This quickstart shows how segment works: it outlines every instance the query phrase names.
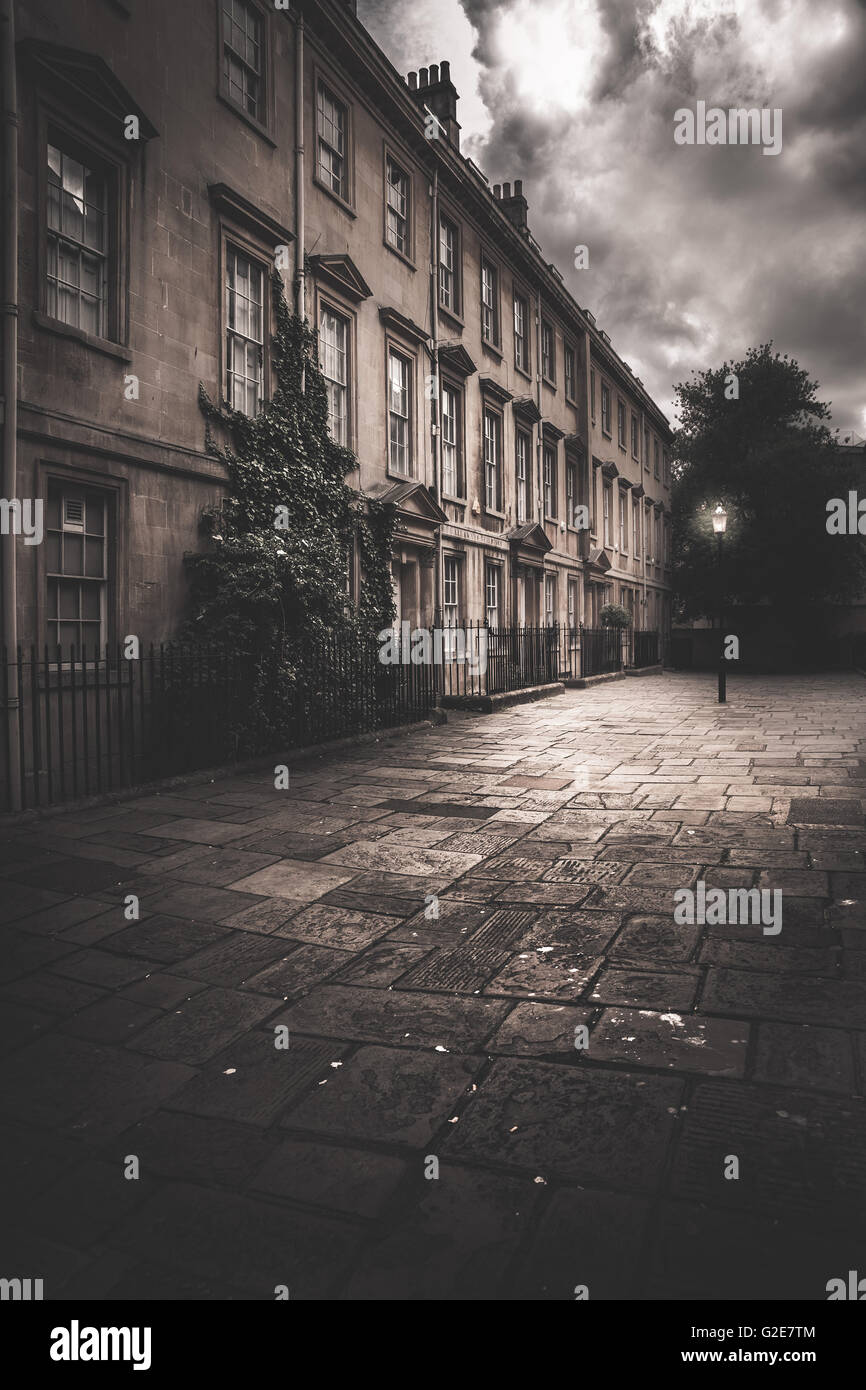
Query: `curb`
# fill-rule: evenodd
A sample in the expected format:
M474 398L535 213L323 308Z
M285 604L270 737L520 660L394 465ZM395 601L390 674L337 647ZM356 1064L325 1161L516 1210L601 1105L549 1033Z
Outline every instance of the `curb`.
M443 696L441 702L442 708L487 714L494 713L501 709L550 697L565 694L565 682L554 682L521 690L491 695Z

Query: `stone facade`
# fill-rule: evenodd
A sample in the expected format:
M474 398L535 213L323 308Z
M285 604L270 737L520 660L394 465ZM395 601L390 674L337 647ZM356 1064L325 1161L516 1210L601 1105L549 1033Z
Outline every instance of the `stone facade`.
M18 550L19 638L25 642L114 641L133 631L146 642L171 636L186 609L183 554L199 545L197 519L224 483L221 465L207 453L198 388L254 406L269 390L267 275L274 263L320 333L322 362L332 383L333 425L358 456L354 487L399 507L393 572L401 619L594 624L603 600L624 602L644 628L669 626L667 422L587 311L581 310L529 231L522 183L492 186L460 149L457 98L446 62L400 78L346 3L303 1L290 11L256 0L154 0L146 8L117 0L90 0L57 9L25 0L18 5L20 258L18 492L46 501L46 545ZM87 178L86 217L76 189Z

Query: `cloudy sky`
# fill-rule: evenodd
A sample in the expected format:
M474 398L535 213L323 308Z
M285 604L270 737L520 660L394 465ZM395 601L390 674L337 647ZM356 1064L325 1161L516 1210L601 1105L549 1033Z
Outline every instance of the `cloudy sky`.
M866 434L866 0L411 0L359 0L358 14L400 73L449 58L460 99L463 147L493 183L523 178L533 235L562 270L579 304L592 310L618 350L673 419L673 384L771 338L817 379L841 433ZM750 146L683 146L674 144L674 112L702 100L709 106L782 108L782 151L777 157ZM574 270L574 246L588 245L590 268Z

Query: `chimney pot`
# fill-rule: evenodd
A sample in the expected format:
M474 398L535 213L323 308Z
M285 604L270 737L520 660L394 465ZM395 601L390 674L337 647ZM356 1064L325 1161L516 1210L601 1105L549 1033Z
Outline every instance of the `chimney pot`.
M450 61L444 59L440 64L440 80L443 82L450 82Z
M511 185L509 181L503 185L503 197L506 199L510 199L511 195Z
M522 180L516 180L514 184L514 195L517 197L521 197L523 194L523 185Z
M429 72L430 85L437 85L439 81L439 70L438 65L431 65Z
M493 189L493 194L496 199L499 199L501 196L501 186L498 184L494 184Z
M408 85L411 90L417 90L418 80L417 72L411 71L408 75Z
M419 89L425 89L429 84L429 75L428 68L422 67L419 71Z

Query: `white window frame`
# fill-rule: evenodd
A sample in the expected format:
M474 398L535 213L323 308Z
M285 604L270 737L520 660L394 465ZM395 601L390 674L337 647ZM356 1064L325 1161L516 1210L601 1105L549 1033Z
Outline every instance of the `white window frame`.
M516 289L513 295L513 308L515 355L515 368L529 375L531 359L529 328L529 320L530 314L528 298ZM522 330L519 332L519 321L522 321ZM522 358L519 348L520 344L522 349Z
M456 627L459 622L459 564L456 556L445 554L443 561L443 596L444 626L449 627Z
M502 450L502 416L489 406L484 405L482 415L485 509L489 512L500 512L502 500L502 479L501 472ZM493 428L488 430L488 424L492 424Z
M576 350L572 344L564 343L564 386L565 396L568 401L576 402L577 355ZM571 362L571 371L569 371L569 362Z
M542 378L551 385L556 385L556 335L554 325L549 321L542 319L541 326L541 352L542 360L541 364Z
M316 82L316 175L318 182L341 201L348 204L350 200L350 112L347 103L340 99L321 75ZM337 160L341 169L337 175Z
M265 300L267 281L264 263L232 240L227 238L225 245L225 397L231 408L253 417L260 410L265 398L265 330L267 307ZM251 273L249 279L250 293L244 293L237 273L241 263L257 275L259 300L254 297L255 279ZM243 344L244 373L235 371L236 348ZM244 405L237 404L236 390L240 382L245 383L243 389ZM250 385L253 390L254 409L250 409ZM258 308L258 326L254 321L252 310Z
M439 283L438 290L440 306L455 316L460 314L460 230L457 224L444 213L440 213L439 224Z
M499 566L492 562L487 561L485 565L485 614L487 626L492 629L499 628L500 606L500 573Z
M481 319L482 340L488 345L498 347L500 343L499 308L499 270L486 254L482 254L480 268Z
M388 470L401 477L409 478L414 476L414 453L412 445L413 425L413 405L412 374L415 360L389 342L387 354L388 430ZM397 362L403 369L403 379L398 390L405 396L405 409L394 409L396 397L394 389L395 379L393 367ZM406 467L400 467L399 462L395 462L395 448L404 452ZM395 432L394 425L402 421L402 429ZM402 444L398 437L402 431L403 437Z
M268 125L268 40L267 17L261 8L249 0L220 0L220 68L221 90L227 101L250 120L263 127ZM252 19L257 27L257 38L247 24ZM240 24L236 12L242 12L245 22ZM243 44L243 52L238 43L238 34ZM257 47L259 53L253 54L251 50Z
M556 445L548 441L543 444L543 455L544 513L545 519L558 520L558 461ZM552 510L548 507L548 500L551 504Z
M412 178L403 166L390 152L386 150L385 161L385 234L386 244L399 255L407 259L412 255L411 218L412 214ZM393 180L392 173L402 182L402 193L398 183Z
M319 350L320 366L327 385L328 396L329 428L333 441L345 447L349 447L350 438L351 382L350 374L351 366L350 350L351 338L351 322L345 315L341 314L328 303L320 305L319 326ZM327 317L343 331L343 343L330 342L325 335L325 323ZM339 372L341 358L343 373L342 379L333 372ZM334 427L334 422L342 421L342 429ZM337 408L342 394L342 412Z
M544 577L544 618L545 626L554 626L556 619L556 576L547 573Z
M464 485L462 474L462 391L450 381L443 380L441 389L440 419L442 447L442 484L444 493L455 498L464 497ZM446 411L446 401L449 397L453 402L453 412ZM453 468L449 468L449 458L453 460Z
M601 385L601 424L602 432L610 438L612 438L612 411L611 413L612 400L611 389L609 385L602 380Z
M53 135L48 138L46 154L46 214L45 221L46 251L45 284L46 313L55 320L101 338L108 338L112 179L100 160L93 159L91 167L63 146L62 138ZM91 245L88 236L88 215L91 211L99 216L100 245ZM88 178L99 182L102 195L102 207L88 199ZM81 322L83 304L95 305L95 325ZM75 236L68 223L68 217L81 219L80 236ZM85 268L88 264L93 278L92 289L86 290L83 284ZM81 171L80 188L72 172L73 167ZM67 186L67 165L71 185ZM59 171L52 166L59 161Z
M528 518L531 500L529 483L530 479L531 437L527 431L518 428L516 432L515 453L515 503L517 524L523 524Z

